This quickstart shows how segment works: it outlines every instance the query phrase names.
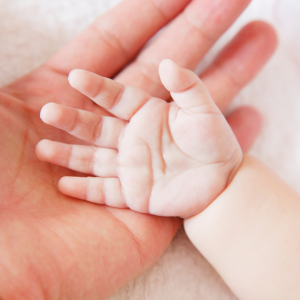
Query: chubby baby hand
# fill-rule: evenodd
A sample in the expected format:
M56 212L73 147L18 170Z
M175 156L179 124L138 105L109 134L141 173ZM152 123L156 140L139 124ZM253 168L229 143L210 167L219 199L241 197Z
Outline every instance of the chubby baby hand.
M75 70L70 73L69 80L71 86L87 96L98 105L110 112L112 116L105 116L53 103L46 104L41 111L41 119L46 123L66 131L72 135L89 143L91 145L70 145L47 140L39 141L36 150L37 156L41 160L94 176L90 177L63 177L59 182L59 190L66 195L96 203L121 208L129 208L138 212L164 216L177 216L185 218L195 215L203 210L225 189L237 170L243 158L241 149L230 127L203 84L196 74L189 70L180 67L170 60L166 59L161 62L159 69L160 78L166 89L170 91L174 102L168 103L163 100L152 97L143 91L131 86L126 86L114 81L83 70Z

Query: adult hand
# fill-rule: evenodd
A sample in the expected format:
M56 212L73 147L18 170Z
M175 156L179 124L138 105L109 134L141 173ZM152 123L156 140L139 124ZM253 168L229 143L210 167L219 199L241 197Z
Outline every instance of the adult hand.
M1 89L0 98L1 157L0 194L0 299L103 299L142 272L158 259L171 240L181 222L174 218L161 218L137 213L123 209L113 209L75 200L58 193L57 182L63 175L72 175L76 173L38 161L34 150L38 141L45 138L70 143L80 142L66 133L42 123L39 117L40 107L49 102L55 102L98 113L105 114L89 100L70 87L67 78L69 72L75 68L82 68L107 77L115 77L118 81L141 88L152 95L167 99L169 95L160 83L158 76L158 64L164 58L171 58L181 66L193 69L217 39L231 24L251 0L176 0L127 0L109 11L49 61L28 75ZM217 58L201 77L220 108L224 110L239 90L253 78L275 49L276 39L274 32L266 23L254 22L245 27ZM228 119L243 149L247 151L259 130L259 116L249 108L241 108L233 113ZM172 20L165 31L150 45L137 54L147 41L161 28Z

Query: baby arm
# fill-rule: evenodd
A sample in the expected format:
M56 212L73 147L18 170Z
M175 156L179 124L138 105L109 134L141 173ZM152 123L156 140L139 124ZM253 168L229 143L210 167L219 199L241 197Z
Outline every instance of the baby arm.
M300 298L300 196L258 160L250 156L245 155L241 166L228 187L208 208L201 213L184 221L185 230L190 239L197 248L215 268L239 299L244 300L280 300L284 299L295 300Z

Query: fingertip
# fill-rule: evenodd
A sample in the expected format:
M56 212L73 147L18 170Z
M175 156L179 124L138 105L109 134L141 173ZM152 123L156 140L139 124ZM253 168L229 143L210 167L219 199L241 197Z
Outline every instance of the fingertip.
M58 184L58 188L62 193L66 194L68 193L66 193L68 189L67 190L68 184L68 177L63 177L59 179Z
M251 60L252 68L257 70L261 69L264 65L274 53L277 47L278 43L278 39L277 34L274 28L268 23L264 21L259 20L255 20L243 27L237 35L235 39L237 45L241 44L241 47L244 43L248 47L243 47L245 60L251 56L256 58ZM242 42L246 40L248 43ZM242 50L242 48L239 49Z
M35 151L37 158L41 160L44 160L45 149L48 149L49 144L49 140L44 139L44 140L39 141L36 146Z
M43 122L47 124L49 124L53 123L53 118L57 109L58 104L54 103L50 102L52 103L48 103L43 106L40 112L40 117Z
M174 63L171 59L163 59L160 64L159 67L159 74L162 82L166 89L170 91L173 91L173 77L176 76L177 69L179 66Z
M80 69L73 69L69 74L68 79L69 83L73 88L78 89L82 80L82 74L83 76L85 71Z
M68 196L84 200L86 199L85 191L86 189L86 180L85 178L75 177L66 176L61 178L58 182L58 188L60 192Z
M257 35L261 35L261 37L266 40L265 41L266 46L268 46L270 54L271 53L273 53L276 48L278 44L278 38L277 33L274 27L270 24L264 21L260 20L255 20L246 25L244 28L246 30L252 31L253 33Z
M167 58L162 60L159 66L159 71L160 75L161 73L163 74L167 71L168 71L174 67L179 66L170 59Z
M70 185L70 180L72 184L72 179L69 177L66 176L61 178L60 179L58 182L58 188L61 193L65 195L70 197L74 197L75 192L74 191L74 186L73 188L71 183ZM77 197L79 197L78 195Z
M60 179L58 182L58 188L60 192L66 195L70 196L74 196L75 191L74 190L74 184L76 187L76 178L67 176L65 176L61 178Z
M103 82L103 78L100 76L91 72L85 70L79 69L73 69L69 74L68 78L69 82L72 87L88 97L93 98L97 93L99 89L99 86L101 86Z
M181 67L171 60L169 59L164 59L160 64L159 68L159 72L161 80L166 89L174 93L179 93L185 90L191 86L195 83L198 77L195 73L187 69Z

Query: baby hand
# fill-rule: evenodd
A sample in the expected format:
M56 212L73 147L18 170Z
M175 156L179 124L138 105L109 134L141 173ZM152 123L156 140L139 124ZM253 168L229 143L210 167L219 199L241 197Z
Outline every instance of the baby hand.
M163 84L170 92L175 102L168 103L163 100L152 97L141 90L130 86L126 86L114 81L83 70L75 70L70 73L69 80L73 87L110 112L113 116L104 116L52 103L46 104L41 111L41 119L46 123L66 131L72 135L92 144L92 146L70 145L47 140L43 140L37 145L36 152L39 159L84 173L93 175L96 177L63 177L59 183L59 189L64 194L96 203L123 208L128 207L135 211L163 216L179 216L185 218L201 212L223 191L236 172L242 160L242 151L231 129L198 76L189 70L181 68L170 60L165 59L160 65L159 72Z

